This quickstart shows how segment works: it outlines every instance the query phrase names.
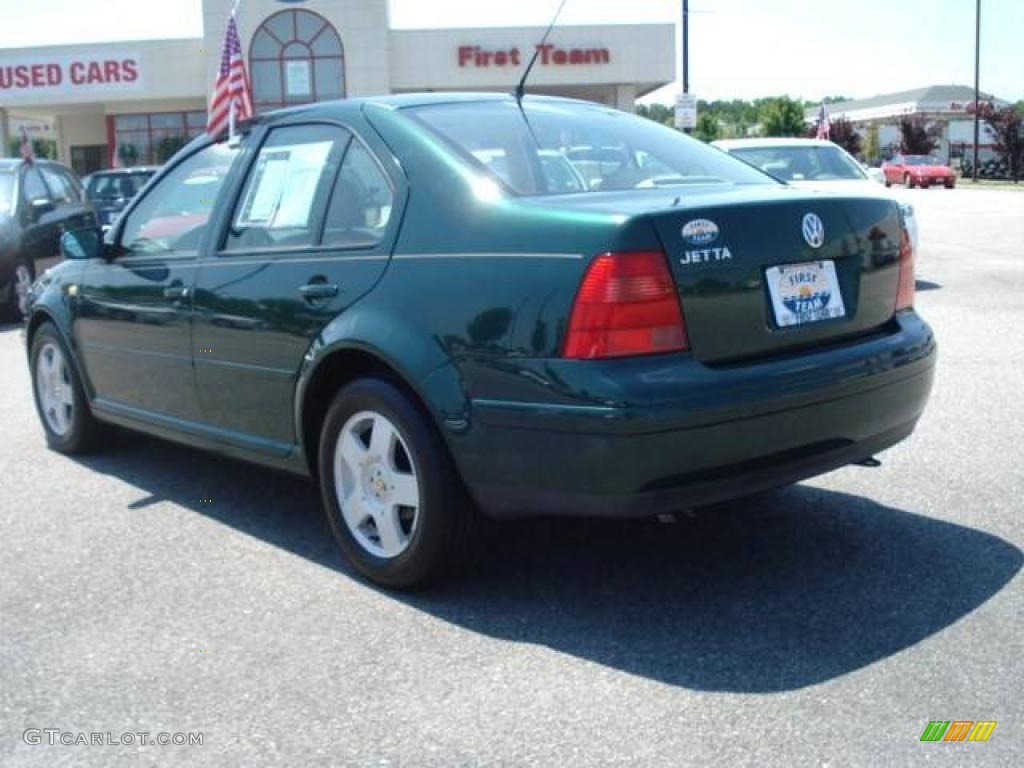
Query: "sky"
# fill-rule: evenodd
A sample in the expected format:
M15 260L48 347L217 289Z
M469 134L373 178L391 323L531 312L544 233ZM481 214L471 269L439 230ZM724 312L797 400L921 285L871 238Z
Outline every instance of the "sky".
M833 95L859 97L935 84L973 84L975 0L690 0L690 90L701 98L751 98L782 94L812 100ZM6 48L40 45L201 36L201 0L0 0L0 57ZM393 28L547 25L558 0L390 0ZM981 88L1011 102L1024 98L1024 0L982 0ZM567 0L560 24L601 24L678 21L683 0ZM669 102L680 86L677 82L644 99Z

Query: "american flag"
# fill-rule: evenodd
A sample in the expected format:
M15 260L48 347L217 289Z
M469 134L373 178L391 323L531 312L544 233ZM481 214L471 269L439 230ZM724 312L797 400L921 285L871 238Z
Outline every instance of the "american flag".
M19 150L21 155L24 160L31 163L34 159L34 153L31 141L30 140L25 125L20 125L20 146Z
M830 123L826 105L822 101L817 119L817 129L816 138L822 140L830 140Z
M210 102L207 133L215 137L227 128L233 130L235 122L252 117L253 109L250 87L241 48L234 11L232 11L228 24L218 75Z

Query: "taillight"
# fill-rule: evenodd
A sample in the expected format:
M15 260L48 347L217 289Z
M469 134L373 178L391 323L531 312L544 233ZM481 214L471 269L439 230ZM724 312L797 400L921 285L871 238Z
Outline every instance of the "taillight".
M909 309L913 306L915 291L914 256L911 240L907 229L904 225L901 230L899 261L899 277L896 305L895 310Z
M682 313L674 282L664 254L659 251L610 253L600 255L590 264L581 284L573 306L563 349L564 357L589 359L640 355L687 350L688 341Z

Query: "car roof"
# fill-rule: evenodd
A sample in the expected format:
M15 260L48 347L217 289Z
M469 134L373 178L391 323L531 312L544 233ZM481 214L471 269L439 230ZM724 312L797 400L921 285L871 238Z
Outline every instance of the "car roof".
M825 139L807 138L770 138L753 138L717 140L711 142L712 145L725 150L748 148L807 147L817 147L826 146L839 147L834 143Z
M124 175L142 173L156 173L160 168L160 166L133 166L135 167L120 168L102 169L88 174L94 177L98 176L119 175Z
M249 126L268 125L298 117L328 119L334 118L347 119L367 105L376 105L391 109L402 109L421 106L463 103L514 102L513 93L487 92L425 92L351 98L309 103L262 113L241 123L241 132L245 133ZM555 96L527 94L522 101L528 103L572 104L611 109L605 105L589 101ZM186 147L193 150L206 146L219 140L202 133L191 141Z
M18 169L27 162L24 158L16 157L18 158L0 158L0 170L11 171ZM60 163L51 160L39 158L32 161L32 164L40 166L46 166L64 169L70 171L67 167Z
M487 92L430 92L428 93L412 93L353 98L311 103L273 111L257 116L253 122L269 122L297 115L320 117L344 114L359 110L366 105L377 105L393 109L401 109L414 107L445 104L499 102L514 102L513 93ZM525 103L557 103L596 106L605 106L592 102L555 96L527 94L524 98Z

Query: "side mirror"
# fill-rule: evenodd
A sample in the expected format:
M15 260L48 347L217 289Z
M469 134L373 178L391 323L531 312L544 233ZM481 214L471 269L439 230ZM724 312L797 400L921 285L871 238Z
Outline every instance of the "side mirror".
M33 220L37 220L43 215L52 211L56 208L50 199L44 197L42 198L37 198L30 201L30 207L32 212Z
M103 256L104 248L101 232L98 228L90 228L65 232L61 238L60 245L61 254L64 259L93 259Z

